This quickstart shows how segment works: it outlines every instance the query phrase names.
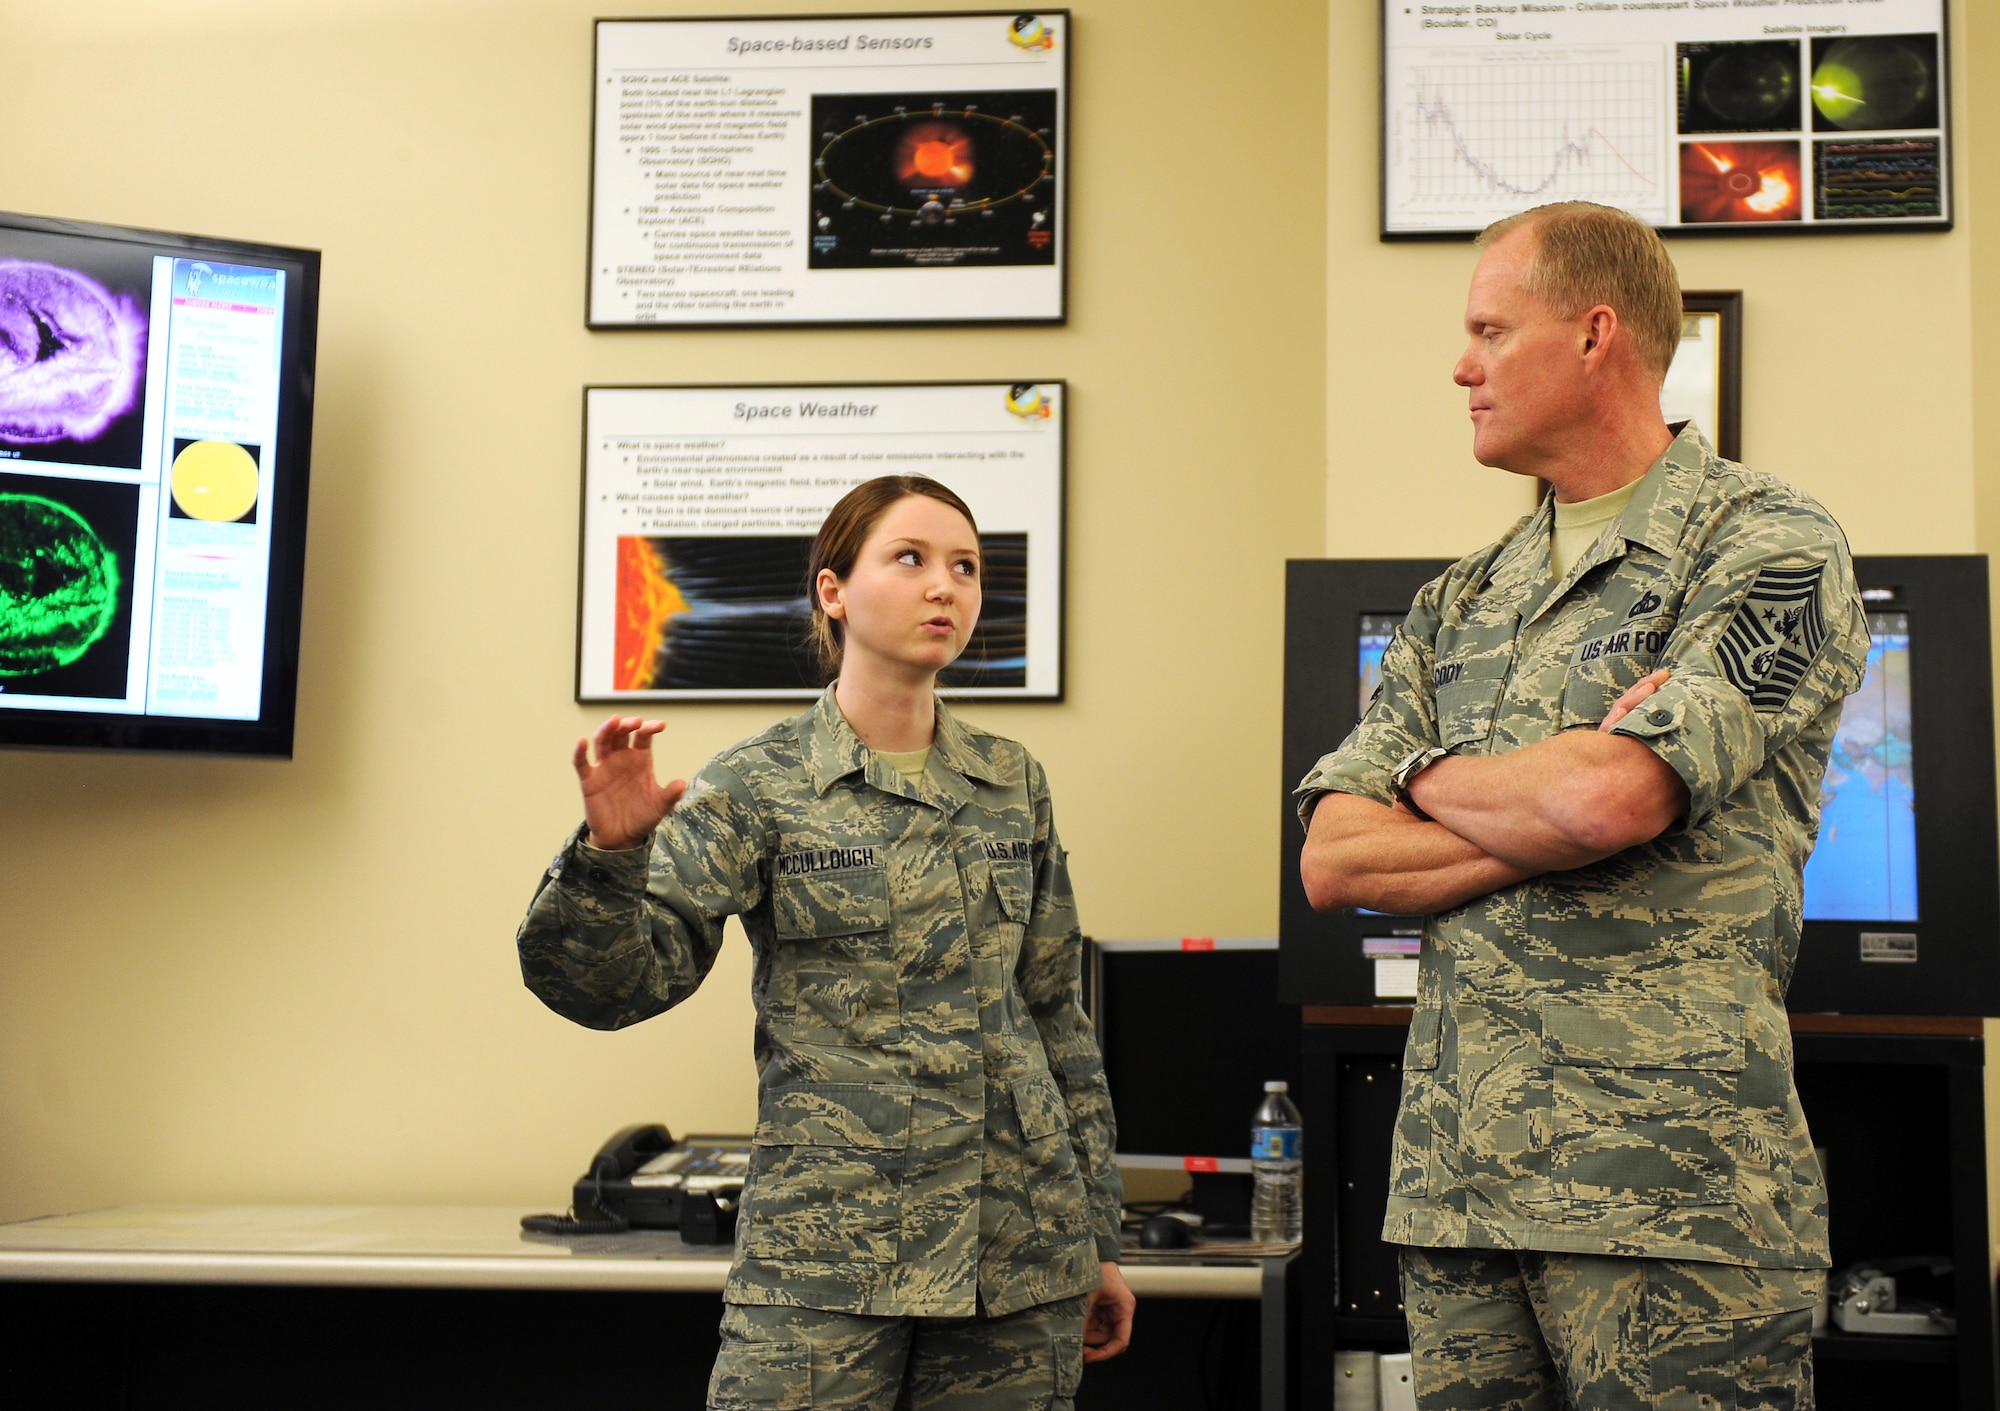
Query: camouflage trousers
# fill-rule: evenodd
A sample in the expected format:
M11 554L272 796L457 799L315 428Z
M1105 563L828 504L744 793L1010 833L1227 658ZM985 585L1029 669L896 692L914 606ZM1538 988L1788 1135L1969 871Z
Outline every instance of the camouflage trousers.
M1401 1252L1403 1291L1418 1406L1425 1411L1808 1411L1814 1406L1810 1321L1826 1278L1824 1271L1759 1269L1709 1262L1568 1254L1405 1247Z
M1085 1297L1077 1296L998 1317L877 1317L784 1306L726 1304L721 1325L722 1342L710 1384L709 1411L1022 1411L1070 1411L1081 1373Z

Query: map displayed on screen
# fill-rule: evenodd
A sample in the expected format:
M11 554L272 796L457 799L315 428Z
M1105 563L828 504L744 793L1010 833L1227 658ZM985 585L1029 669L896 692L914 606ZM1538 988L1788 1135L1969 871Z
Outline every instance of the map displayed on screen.
M1818 842L1804 873L1804 915L1807 920L1914 921L1918 919L1913 758L1911 738L1910 631L1907 613L1870 613L1871 646L1863 686L1846 701L1822 788L1822 814ZM1359 709L1363 714L1381 678L1381 661L1401 618L1368 613L1359 617Z
M1810 920L1906 921L1918 920L1915 816L1912 760L1908 614L1874 613L1870 614L1871 644L1864 684L1846 702L1822 788L1822 817L1817 845L1805 871L1804 916Z

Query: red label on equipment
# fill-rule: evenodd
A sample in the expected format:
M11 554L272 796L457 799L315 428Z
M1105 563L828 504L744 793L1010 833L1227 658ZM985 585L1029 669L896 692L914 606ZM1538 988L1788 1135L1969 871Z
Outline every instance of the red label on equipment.
M1216 1173L1219 1169L1219 1159L1212 1157L1191 1157L1184 1158L1184 1169L1191 1173Z
M1212 952L1215 948L1215 939L1211 936L1206 937L1183 937L1181 941L1181 949L1185 952Z

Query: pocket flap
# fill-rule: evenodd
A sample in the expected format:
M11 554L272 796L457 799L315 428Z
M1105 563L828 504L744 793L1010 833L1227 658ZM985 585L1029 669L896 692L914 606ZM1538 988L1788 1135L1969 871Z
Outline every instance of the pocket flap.
M1031 1142L1069 1129L1070 1122L1067 1104L1058 1085L1050 1074L1039 1074L1015 1081L1011 1085L1023 1137Z
M811 1344L803 1341L752 1343L724 1341L712 1372L708 1405L714 1411L809 1411L812 1405Z
M757 1145L798 1145L899 1150L907 1147L913 1089L857 1084L800 1084L778 1089L766 1095L752 1142Z
M1421 1071L1438 1067L1440 1052L1441 1010L1433 1006L1418 1008L1413 1014L1404 1057L1404 1068Z
M1542 1002L1542 1057L1549 1063L1578 1066L1739 1071L1746 1067L1743 1010L1732 1003L1619 996L1546 997Z
M1505 684L1505 677L1462 678L1437 690L1437 709L1440 743L1447 748L1457 745L1485 739L1491 732L1493 717Z
M1002 913L1011 921L1024 924L1030 919L1033 895L1033 872L1030 866L1020 863L992 863L991 868L993 883Z

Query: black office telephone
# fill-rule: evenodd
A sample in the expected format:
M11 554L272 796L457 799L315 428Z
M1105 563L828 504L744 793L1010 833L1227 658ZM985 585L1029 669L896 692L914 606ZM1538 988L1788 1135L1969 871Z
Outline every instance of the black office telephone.
M736 1212L752 1149L746 1137L693 1136L676 1142L665 1124L630 1125L614 1133L592 1158L589 1169L574 1184L571 1211L566 1215L533 1215L522 1218L523 1228L536 1233L569 1235L615 1233L630 1229L678 1229L685 1244L719 1244L733 1239Z

